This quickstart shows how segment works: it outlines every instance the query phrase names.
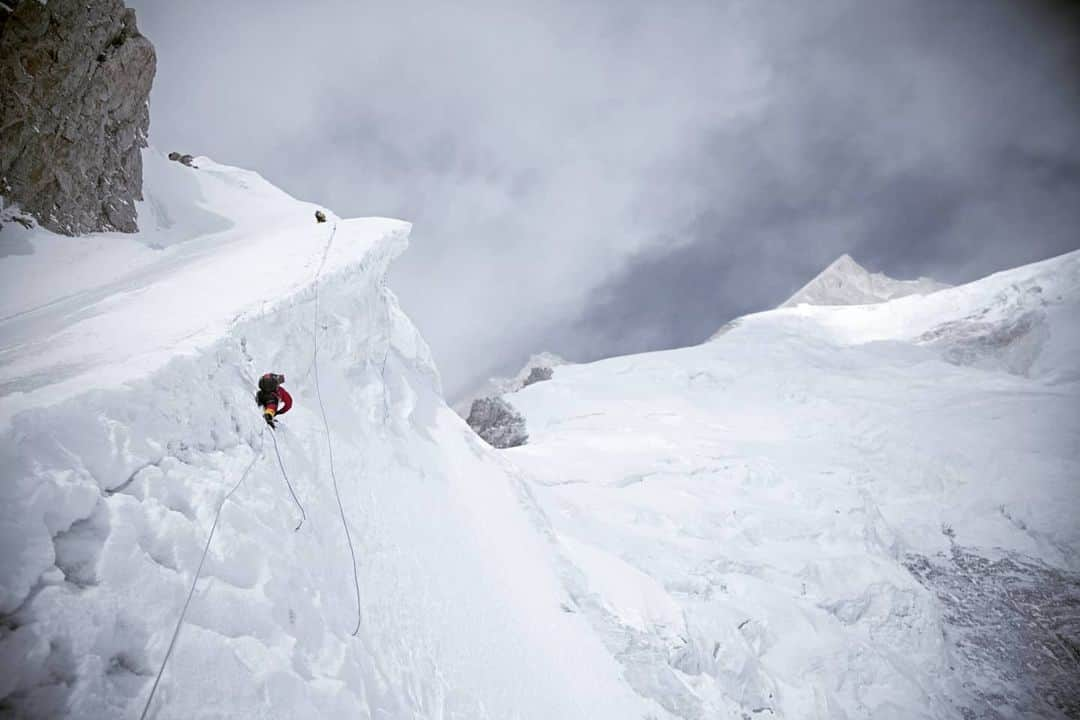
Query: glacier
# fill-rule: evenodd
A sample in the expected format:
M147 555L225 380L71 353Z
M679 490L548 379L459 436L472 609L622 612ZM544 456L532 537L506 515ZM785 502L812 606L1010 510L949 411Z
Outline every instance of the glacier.
M560 367L552 380L518 390L508 397L526 420L530 443L504 453L535 480L535 493L579 574L573 591L638 691L680 717L943 718L1080 717L1080 522L1080 251L959 286L866 304L800 304L740 318L700 346Z
M0 715L18 718L138 718L164 656L220 501L249 465L252 471L225 506L201 577L148 718L591 718L668 717L656 702L633 691L600 637L564 586L569 565L520 472L488 448L441 399L439 379L428 348L383 282L388 264L406 247L409 224L390 219L314 220L315 205L294 200L253 173L198 158L191 169L146 151L146 199L139 207L141 233L61 238L38 228L4 227L0 335L0 461L4 466L0 508ZM256 376L267 370L282 371L297 403L276 431L282 462L309 518L301 528L252 396ZM344 511L355 543L361 594L359 635L351 636L357 613L350 558L331 485L327 438L313 388L314 345Z

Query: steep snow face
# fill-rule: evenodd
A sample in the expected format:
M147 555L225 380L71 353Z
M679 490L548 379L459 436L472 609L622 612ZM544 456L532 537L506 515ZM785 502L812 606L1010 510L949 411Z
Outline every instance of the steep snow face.
M1080 251L958 287L871 305L836 307L803 305L744 317L705 345L560 368L553 379L515 392L512 403L526 416L531 442L504 453L536 479L535 493L580 574L571 590L622 663L634 687L682 718L761 716L795 718L1075 717L1079 711L1076 610L1080 597L1080 323Z
M563 576L573 572L516 470L488 449L440 399L438 378L427 347L383 283L386 266L405 246L408 225L392 220L338 220L315 225L312 205L292 200L255 175L198 158L194 170L149 154L141 235L65 238L4 226L3 247L19 250L0 261L4 289L0 370L4 428L0 434L0 714L18 718L136 718L160 666L222 498L250 466L250 473L223 509L201 578L149 716L157 718L508 718L666 718L665 710L636 694L565 586ZM297 404L270 437L252 401L255 378L268 369L282 372ZM362 621L358 635L353 571L330 472L333 468L356 551ZM297 532L298 517L283 471L307 515ZM314 385L317 376L329 432Z
M845 253L784 303L780 307L793 307L803 303L814 305L856 305L878 303L909 295L925 295L950 286L925 277L909 281L893 279L881 273L871 273Z

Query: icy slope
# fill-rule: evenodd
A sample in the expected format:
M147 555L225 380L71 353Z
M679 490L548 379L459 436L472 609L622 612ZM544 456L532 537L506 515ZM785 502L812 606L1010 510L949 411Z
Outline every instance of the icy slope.
M0 433L0 715L18 718L137 718L165 652L220 500L250 464L253 470L225 508L187 618L149 715L155 718L661 718L666 713L628 688L621 669L563 587L564 562L518 473L482 444L439 398L438 379L426 346L382 282L388 262L404 248L408 225L392 220L312 220L313 206L290 199L253 174L198 159L195 171L147 154L147 189L139 236L94 236L70 240L4 226L0 374L3 429ZM298 515L252 399L254 377L270 368L284 373L297 404L277 431L282 462L308 520L294 533ZM329 473L328 439L359 563L362 621L358 637L349 636L357 617L351 563ZM325 432L313 385L314 345L330 435ZM321 265L318 327L312 281Z
M515 392L512 402L526 417L531 442L505 454L539 480L535 492L581 575L573 591L638 689L681 717L887 718L1079 717L1080 542L1080 251L959 287L870 306L787 308L742 318L705 345L560 368L553 380Z
M881 302L914 294L925 295L950 286L928 278L907 281L893 279L881 273L872 273L845 254L840 257L786 301L780 307L793 307L803 303L814 305L855 305Z

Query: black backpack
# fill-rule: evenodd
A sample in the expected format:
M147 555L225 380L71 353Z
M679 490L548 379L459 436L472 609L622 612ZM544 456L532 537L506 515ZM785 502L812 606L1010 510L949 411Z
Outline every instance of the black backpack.
M284 380L284 376L272 373L267 373L262 376L258 382L259 391L255 395L257 405L261 406L265 406L269 404L276 404L279 398L277 391L278 387Z

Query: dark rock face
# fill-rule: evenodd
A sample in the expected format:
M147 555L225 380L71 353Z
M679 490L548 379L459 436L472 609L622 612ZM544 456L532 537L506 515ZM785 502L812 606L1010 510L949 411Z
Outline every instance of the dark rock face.
M909 554L904 563L914 576L939 597L947 640L954 660L951 668L971 697L956 699L962 718L997 720L1009 718L1080 718L1080 591L1080 576L1018 555L995 553L998 557L985 557L976 550L953 545L950 555L931 557Z
M185 165L189 167L195 167L193 164L194 156L190 154L182 154L174 151L168 154L168 159Z
M528 439L524 417L507 402L500 397L479 398L473 402L467 421L468 425L483 439L494 447L501 449L523 445Z
M920 342L942 348L944 359L952 364L1002 370L1018 375L1027 376L1038 358L1050 335L1049 325L1044 310L1029 310L1020 315L994 322L987 322L976 316L945 323L919 337Z
M538 382L550 380L553 376L553 369L549 367L534 367L523 382L523 388Z
M6 0L0 7L0 194L35 217L41 225L53 231L70 235L103 230L137 231L135 201L142 198L141 148L145 147L149 123L148 99L156 67L154 46L137 31L134 11L126 8L121 0L50 0L46 6L34 0Z

